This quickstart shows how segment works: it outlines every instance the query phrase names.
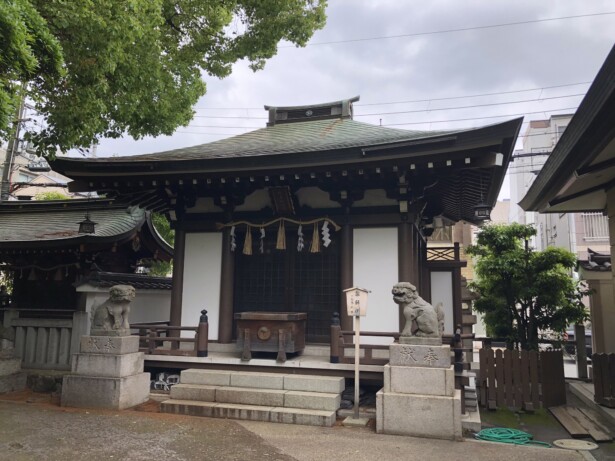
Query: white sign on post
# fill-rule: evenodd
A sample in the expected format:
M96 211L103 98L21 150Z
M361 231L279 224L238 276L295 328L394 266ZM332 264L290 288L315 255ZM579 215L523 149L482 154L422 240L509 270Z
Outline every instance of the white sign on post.
M367 312L367 298L369 291L365 289L361 288L354 287L342 291L346 292L346 298L347 312L349 316L366 316Z
M366 316L367 312L367 298L369 291L362 288L355 287L343 290L346 293L347 315L354 317L355 345L355 357L354 412L354 419L359 420L359 377L360 355L360 316Z

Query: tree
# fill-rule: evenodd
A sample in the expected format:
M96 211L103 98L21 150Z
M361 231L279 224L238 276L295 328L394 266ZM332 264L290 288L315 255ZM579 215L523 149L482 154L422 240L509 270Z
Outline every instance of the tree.
M535 251L529 245L529 239L537 233L531 225L513 224L508 225L492 225L484 228L478 233L477 244L469 247L467 253L476 257L475 270L478 279L469 286L480 296L475 302L476 311L484 314L484 320L491 335L507 338L509 348L516 346L524 350L538 350L539 332L548 330L562 334L569 324L583 321L588 317L581 298L589 292L571 277L571 270L576 264L576 255L562 248L550 247L543 251Z
M72 198L60 192L54 191L49 191L47 192L43 192L35 195L35 200L40 201L68 200Z
M158 213L152 213L151 218L155 229L160 235L170 246L174 246L174 239L175 235L174 231L171 227L169 222L165 215ZM156 276L167 276L172 270L172 262L159 261L150 266L149 275Z
M0 65L8 63L9 69L0 68L0 102L14 100L13 82L27 81L27 94L46 121L46 127L38 132L26 133L39 153L52 157L57 149L87 148L101 137L117 138L126 133L137 139L147 135L172 134L177 127L187 125L193 117L192 105L207 91L201 74L222 78L229 75L233 64L245 58L254 70L261 69L267 59L275 55L281 39L303 47L316 29L324 27L326 0L222 0L215 2L199 0L87 0L78 2L61 0L13 0L0 7ZM4 137L8 126L5 115L0 121ZM9 109L16 104L4 103Z
M63 63L60 43L50 32L46 22L33 6L29 0L0 1L0 139L6 139L11 135L13 118L20 104L22 83L31 81L34 85L41 85L43 77L50 81L60 79L64 74Z

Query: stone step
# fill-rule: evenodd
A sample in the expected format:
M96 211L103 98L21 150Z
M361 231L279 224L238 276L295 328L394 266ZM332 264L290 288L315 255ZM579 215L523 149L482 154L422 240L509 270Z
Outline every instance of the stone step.
M341 393L344 389L344 378L307 375L286 374L253 372L237 372L212 370L188 369L181 372L180 383L185 384L240 387L245 388L286 390L331 393Z
M339 408L341 398L339 394L316 392L294 391L271 389L259 389L224 386L205 386L189 384L178 384L171 387L170 397L174 400L188 400L246 405L269 406L328 411L335 411Z
M246 420L293 424L332 427L336 419L335 411L325 411L267 406L234 404L230 403L198 402L187 400L168 400L161 403L161 411L165 413L172 413L193 416L213 417Z

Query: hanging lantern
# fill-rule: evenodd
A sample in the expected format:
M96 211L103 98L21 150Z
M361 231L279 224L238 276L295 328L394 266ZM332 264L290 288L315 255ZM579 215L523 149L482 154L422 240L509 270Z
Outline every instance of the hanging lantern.
M89 217L89 213L86 213L85 219L83 221L79 222L79 226L78 233L81 234L94 234L95 232L95 227L97 223L90 220Z
M482 221L490 220L490 216L491 206L487 205L481 198L481 202L474 207L473 209L475 218Z

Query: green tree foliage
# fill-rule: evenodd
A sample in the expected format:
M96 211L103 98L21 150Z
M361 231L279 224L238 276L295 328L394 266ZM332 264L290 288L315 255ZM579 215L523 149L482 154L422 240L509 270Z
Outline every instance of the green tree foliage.
M33 86L41 85L43 80L58 81L64 74L62 55L60 43L51 33L46 22L29 0L0 1L0 139L7 139L12 123L13 118L18 108L21 94L20 90L22 82L32 82Z
M576 265L576 256L563 248L550 247L543 251L534 251L529 245L529 241L537 232L531 225L509 224L484 227L478 234L477 244L468 248L467 253L476 257L475 271L478 278L470 287L481 296L475 303L476 310L484 314L484 320L491 335L507 338L509 347L517 346L524 350L538 350L539 331L563 332L569 324L583 321L587 317L582 298L588 291L571 277L571 269Z
M170 246L174 246L175 231L171 228L170 223L164 214L157 213L152 213L151 218L155 229L160 235ZM150 267L149 275L156 276L166 276L172 272L172 262L158 261Z
M253 70L262 69L266 60L276 54L278 43L284 40L303 47L316 29L324 27L326 0L221 0L216 2L200 0L13 0L0 2L0 73L3 85L0 89L0 102L6 106L4 118L0 118L1 130L7 127L6 113L14 106L14 81L27 81L28 98L35 101L37 110L46 118L46 129L28 135L38 152L52 156L57 149L87 148L100 137L116 138L126 133L136 139L149 135L172 134L177 127L187 125L193 117L192 107L206 91L203 74L221 78L229 75L233 64L240 60L248 60Z
M54 191L50 191L41 193L35 195L35 200L49 201L58 200L68 200L71 198L70 197L60 192Z

